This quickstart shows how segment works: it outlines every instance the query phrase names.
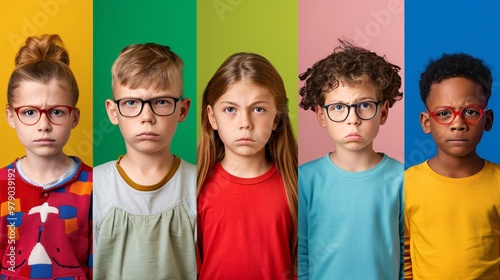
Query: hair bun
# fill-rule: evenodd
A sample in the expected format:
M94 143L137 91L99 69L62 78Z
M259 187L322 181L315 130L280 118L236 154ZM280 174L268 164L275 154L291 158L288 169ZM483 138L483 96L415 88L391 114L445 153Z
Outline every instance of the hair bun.
M63 43L59 35L55 34L49 35L45 34L40 37L33 36L28 38L26 41L26 45L21 48L17 54L15 59L16 67L21 67L28 64L33 64L44 61L58 61L65 64L69 66L69 56L67 50L63 47Z

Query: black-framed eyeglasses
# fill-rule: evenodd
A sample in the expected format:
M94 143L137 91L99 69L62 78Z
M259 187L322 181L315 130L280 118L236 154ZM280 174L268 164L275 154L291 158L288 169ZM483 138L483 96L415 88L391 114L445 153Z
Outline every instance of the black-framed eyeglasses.
M370 120L376 116L378 109L378 105L383 101L365 101L357 103L351 104L338 103L334 103L321 106L326 109L329 119L334 122L341 122L345 121L348 117L350 112L350 108L353 107L358 118L362 120Z
M465 123L472 125L477 123L482 117L484 113L488 109L483 109L478 106L473 104L469 104L460 109L459 111L455 111L452 107L446 106L438 107L435 111L431 111L427 108L429 115L438 123L442 125L449 125L455 120L458 115L462 118Z
M64 105L57 105L44 109L34 106L22 106L13 108L19 120L24 124L30 126L34 125L40 121L42 114L45 114L50 122L55 125L62 125L68 120L71 113L76 107Z
M167 116L172 115L175 111L177 102L186 99L182 97L180 98L168 97L159 97L145 100L137 98L125 98L117 100L114 100L118 107L119 113L124 117L135 117L141 114L145 103L149 104L151 109L153 113L159 116Z

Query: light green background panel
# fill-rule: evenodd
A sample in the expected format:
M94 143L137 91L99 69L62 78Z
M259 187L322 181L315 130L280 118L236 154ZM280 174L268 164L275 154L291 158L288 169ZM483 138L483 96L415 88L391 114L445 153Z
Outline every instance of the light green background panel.
M226 0L204 1L199 0L198 5L198 47L197 51L198 55L198 97L201 101L201 96L206 85L217 69L227 57L236 52L254 52L266 57L277 69L284 81L289 101L289 111L295 134L297 136L298 64L298 5L297 1L279 0L268 1L262 0ZM198 107L198 119L201 112Z
M196 162L196 76L196 0L179 1L169 0L144 0L140 1L124 0L107 0L105 1L94 1L94 121L94 166L115 159L126 153L124 142L118 127L114 126L110 123L105 110L105 99L112 98L111 85L111 67L114 61L124 47L131 44L152 42L168 46L184 60L184 96L191 99L191 107L187 119L178 125L172 144L171 149L174 154L192 163Z

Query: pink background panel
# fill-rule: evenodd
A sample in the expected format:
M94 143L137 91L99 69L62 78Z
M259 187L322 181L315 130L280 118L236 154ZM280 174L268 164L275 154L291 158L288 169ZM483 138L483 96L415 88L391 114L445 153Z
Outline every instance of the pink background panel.
M346 39L358 46L363 47L375 52L379 55L385 55L388 61L401 67L400 75L404 79L404 0L376 0L368 1L356 0L352 1L328 0L299 0L299 73L304 72L316 62L331 53L338 44L338 38ZM326 130L319 125L314 112L310 110L306 111L299 107L299 164L318 158L335 149L334 144ZM401 162L404 162L404 109L403 100L396 103L389 111L388 121L381 128L377 137L374 142L375 151L385 153ZM299 88L304 84L299 81ZM401 90L404 91L404 84Z

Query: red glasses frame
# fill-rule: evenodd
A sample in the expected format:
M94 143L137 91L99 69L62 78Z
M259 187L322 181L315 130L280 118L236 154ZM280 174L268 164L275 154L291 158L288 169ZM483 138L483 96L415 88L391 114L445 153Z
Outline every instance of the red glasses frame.
M24 125L31 126L36 124L40 121L42 114L45 114L50 123L54 124L55 125L61 125L65 123L69 118L72 112L75 108L76 107L64 105L57 105L44 109L42 109L35 106L22 106L13 108L18 118ZM25 123L21 118L19 115L19 111L23 108L30 108L35 109L39 112L38 119L33 123ZM61 108L62 107L68 109L68 115L66 119L60 123L57 123L52 120L49 116L48 112L57 108Z
M439 107L434 111L430 111L428 107L427 110L430 116L438 123L442 125L448 125L452 123L456 118L459 115L465 123L471 125L475 124L480 121L484 114L487 110L486 108L483 109L478 106L473 104L470 104L465 106L458 111L455 111L452 107L448 106L443 106ZM464 112L465 111L469 109L476 109L480 114L477 120L473 121L469 121L463 116ZM444 111L444 110L448 110L453 113L453 117L448 121L444 122L439 120L436 116L436 114L437 114Z

